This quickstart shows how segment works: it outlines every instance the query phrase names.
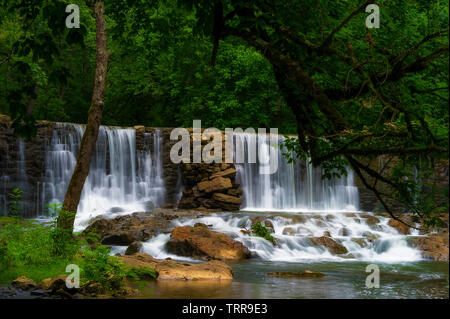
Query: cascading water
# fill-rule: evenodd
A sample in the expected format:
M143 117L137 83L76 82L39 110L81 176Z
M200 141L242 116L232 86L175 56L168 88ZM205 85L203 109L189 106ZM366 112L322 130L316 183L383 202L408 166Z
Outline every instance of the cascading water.
M192 226L196 223L203 223L210 226L211 230L227 234L234 239L241 242L260 258L264 260L291 262L309 262L322 260L337 261L358 260L380 262L399 262L421 260L420 251L407 245L407 237L388 225L389 218L370 214L348 213L321 214L313 213L298 215L262 215L261 217L273 225L273 236L277 242L277 246L260 237L246 235L241 230L250 228L255 214L235 213L226 214L214 214L192 220L177 219L173 221L173 227L188 225ZM144 252L148 253L157 258L169 258L187 259L184 257L178 257L167 252L165 245L170 238L170 234L161 234L144 243ZM334 255L326 248L316 245L308 239L324 236L324 233L349 251L345 254ZM419 236L418 232L414 230L411 236ZM378 223L372 223L374 218L378 219Z
M244 163L236 163L237 176L244 193L242 209L248 211L264 211L263 217L273 223L274 235L278 242L276 246L261 238L245 235L240 231L244 228L250 228L252 213L223 213L192 220L174 220L174 226L199 222L211 225L213 230L225 233L240 241L264 260L285 261L330 260L370 260L386 262L395 261L411 261L420 259L420 253L407 245L407 237L400 234L387 224L388 218L377 216L380 221L373 226L363 214L358 211L358 190L354 185L353 174L350 170L347 176L339 179L323 180L320 168L313 168L308 164L298 161L294 164L289 163L278 148L275 153L278 163L277 171L272 174L260 174L260 168L267 164L271 148L269 136L260 134L234 133L234 149L241 148L245 156ZM136 141L136 131L132 129L111 127L101 127L92 161L89 175L85 183L75 221L75 230L82 230L91 218L106 213L108 217L140 211L147 211L164 203L166 192L163 176L162 138L159 131L143 134L143 142L137 150ZM84 130L84 125L56 123L51 137L46 146L45 171L37 186L37 215L46 213L46 203L62 202L76 163L77 154ZM310 238L323 236L326 231L335 240L347 248L348 254L336 256L320 246L312 245ZM176 257L165 252L165 244L169 239L170 234L160 234L144 244L144 250L157 258ZM19 139L17 160L15 164L18 181L27 181L25 162L25 144ZM6 190L11 177L3 173L0 179L0 187ZM256 162L249 161L249 155L254 148L259 150L259 158L255 155ZM180 169L176 186L180 195L183 188ZM0 198L0 205L6 206L5 190ZM283 143L283 137L278 136L279 142ZM275 216L276 211L286 211Z
M261 211L265 212L261 217L273 224L273 235L277 242L277 246L262 238L243 234L242 230L251 228L253 213L236 213L216 214L192 220L173 220L173 226L192 225L199 222L210 225L211 229L226 234L241 242L260 258L264 260L290 262L306 262L322 260L342 261L349 260L361 260L379 262L417 261L421 259L420 251L408 245L407 237L388 225L389 218L366 213L357 212L359 208L358 188L354 186L353 173L350 169L347 176L338 179L322 180L322 170L300 161L293 164L288 162L279 149L274 152L278 163L278 168L274 174L261 174L260 168L267 164L270 157L270 138L267 134L235 133L233 141L234 145L234 159L238 174L237 178L244 193L242 211ZM187 259L167 252L165 246L170 238L170 234L159 234L144 244L143 250L156 258ZM347 254L335 255L327 248L315 244L312 238L327 236L347 249ZM243 163L238 161L236 153L241 149L244 155ZM279 143L283 143L283 137L277 136ZM286 213L274 215L278 210ZM288 211L296 214L286 215ZM257 151L260 156L253 156ZM419 235L416 231L412 235Z
M246 156L243 163L235 163L238 174L237 178L240 183L244 193L242 209L252 211L348 211L357 211L359 207L358 189L354 186L353 173L350 169L346 177L327 179L322 179L322 168L312 168L312 165L299 160L294 163L289 163L280 150L276 150L276 155L278 162L278 168L274 174L260 174L260 168L266 164L270 157L270 148L277 147L270 144L269 135L263 134L241 133L234 133L234 150L243 149ZM250 151L258 149L258 155L253 163L249 158ZM284 137L278 136L279 143L283 143Z
M145 149L140 151L136 150L135 130L101 126L88 177L85 183L78 209L75 223L76 229L84 227L89 219L106 212L112 217L116 214L146 210L147 208L157 206L164 202L165 192L164 181L162 177L162 157L161 148L162 140L158 130L153 135L153 150L150 149L152 134L145 134ZM56 124L51 141L47 146L46 157L46 167L43 182L39 184L40 200L40 210L44 213L46 204L52 202L62 202L76 163L77 153L84 130L84 126L73 124Z

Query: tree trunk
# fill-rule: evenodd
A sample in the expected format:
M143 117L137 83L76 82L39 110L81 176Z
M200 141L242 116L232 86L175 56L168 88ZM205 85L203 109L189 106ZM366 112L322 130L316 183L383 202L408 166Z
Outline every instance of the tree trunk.
M95 2L94 11L96 23L96 66L95 81L92 98L91 106L89 110L86 128L82 138L75 168L69 185L66 193L62 209L62 213L58 218L57 224L58 228L72 232L76 213L85 181L88 175L93 151L95 147L102 118L102 114L104 106L104 100L106 85L106 78L109 53L107 46L107 42L106 25L104 11L104 2Z

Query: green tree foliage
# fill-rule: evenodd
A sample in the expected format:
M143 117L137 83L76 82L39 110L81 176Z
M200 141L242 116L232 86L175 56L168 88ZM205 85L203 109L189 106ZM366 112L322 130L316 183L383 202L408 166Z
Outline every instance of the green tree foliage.
M299 138L288 140L285 146L296 155L324 168L324 177L341 176L349 165L366 187L375 193L385 209L391 212L411 211L432 221L436 213L448 209L448 196L436 185L435 166L448 161L448 2L440 0L427 1L385 0L374 1L326 0L311 1L177 0L112 0L106 2L109 48L111 53L103 123L111 125L190 126L193 119L202 119L204 127L278 127L281 133L297 133ZM82 29L68 29L63 25L67 0L39 1L10 0L0 2L0 112L12 115L17 134L33 135L34 119L42 119L85 123L93 86L95 59L95 27L91 11L86 1L69 1L80 5ZM379 29L366 29L366 5L374 2L380 7L381 24ZM382 164L374 168L374 160Z
M61 109L61 103L70 73L64 57L70 55L72 46L78 46L84 49L84 38L87 28L83 23L78 29L69 29L65 27L65 20L62 15L68 2L63 0L41 1L31 1L9 0L0 2L2 32L0 36L0 70L5 79L0 87L1 99L0 111L10 114L13 120L13 126L16 134L30 138L36 133L35 120L40 111L35 112L35 107L41 91L47 93L52 92L53 96L42 97L40 102L48 105L49 111L40 112L45 113L50 111L54 117ZM86 7L83 1L78 1L81 7ZM60 113L56 117L63 118Z

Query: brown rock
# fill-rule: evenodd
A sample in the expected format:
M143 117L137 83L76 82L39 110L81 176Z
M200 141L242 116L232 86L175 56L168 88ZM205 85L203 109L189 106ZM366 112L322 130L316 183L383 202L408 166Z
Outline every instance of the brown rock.
M227 192L227 194L234 196L239 196L243 194L243 190L241 189L228 189Z
M370 243L374 243L379 237L379 236L370 232L365 232L362 234Z
M243 202L242 201L239 197L228 195L221 193L214 193L212 197L213 200L218 201L224 203L239 205Z
M402 234L404 235L408 235L410 232L410 231L409 227L399 221L394 219L390 219L388 223L388 225L394 228Z
M260 216L256 216L251 218L252 225L258 222L259 222L268 229L270 233L274 233L274 227L273 223L269 220L264 218L265 217Z
M210 181L211 180L218 177L228 177L234 179L236 175L236 169L232 168L227 168L226 170L220 171L209 176Z
M351 231L348 228L344 227L340 229L339 232L339 236L349 236L351 235Z
M102 294L104 293L104 289L102 285L101 284L94 281L91 281L87 283L82 287L81 286L81 291L83 294L92 295L97 295Z
M363 239L365 238L353 238L350 240L356 243L361 247L363 247L361 248L367 247L367 242Z
M11 118L9 116L2 114L0 114L0 122L10 123L11 122Z
M378 218L372 215L366 214L360 216L366 219L366 223L370 226L374 226L378 224L381 221Z
M187 197L183 195L182 199L179 201L178 206L179 208L184 209L188 209L195 208L199 205L195 202L195 198L191 196L187 196Z
M136 213L129 215L119 216L113 219L96 218L83 232L83 234L87 239L91 243L99 242L106 245L120 245L127 246L136 241L145 241L157 234L167 229L170 225L170 221L164 213Z
M187 226L177 227L172 231L171 237L167 245L168 252L183 256L188 256L200 259L213 259L236 260L246 259L250 257L250 252L242 243L233 240L226 235L218 232L208 230L206 226L195 225L196 227Z
M158 260L147 254L142 253L138 253L131 256L125 256L121 257L121 261L129 266L150 268L154 269L158 274L157 280L193 280L212 279L229 280L233 279L231 267L220 261L214 260L198 264L184 263L171 260Z
M144 133L145 131L145 126L140 125L136 125L135 127L134 125L134 129L139 133Z
M143 246L142 242L138 241L134 241L136 242L131 243L128 247L125 252L125 255L132 255L136 253L140 252Z
M231 180L228 178L218 177L208 181L199 182L197 185L200 192L210 193L224 191L230 188L232 188Z
M24 276L21 276L12 281L11 285L17 288L28 291L33 289L37 287L36 283L31 279Z
M437 261L444 261L449 262L449 241L448 232L446 233L436 234L432 234L428 236L424 237L419 237L412 239L412 245L417 248L421 250L423 257L429 259Z
M321 237L317 237L309 238L309 239L314 245L318 246L322 246L326 248L331 252L334 254L346 254L348 251L344 246L339 244L329 237L323 236Z
M157 265L156 269L158 273L158 280L169 280L167 279L176 280L213 280L211 279L229 280L233 279L231 267L220 261L214 260L208 261L204 263L198 264L181 263L171 260L165 260Z

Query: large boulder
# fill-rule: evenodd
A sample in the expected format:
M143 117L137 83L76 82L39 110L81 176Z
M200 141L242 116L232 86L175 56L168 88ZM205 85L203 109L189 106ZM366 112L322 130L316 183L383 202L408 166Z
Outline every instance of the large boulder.
M304 270L306 271L296 272L271 272L267 273L268 276L280 278L296 278L305 279L316 278L320 278L326 276L323 273L309 270Z
M128 246L125 252L125 255L132 255L141 251L143 247L143 246L142 242L136 241L134 242Z
M195 224L195 227L187 226L177 227L172 231L170 239L166 246L169 252L183 256L187 256L199 259L239 260L251 257L250 256L250 251L240 242L233 240L225 234L209 230L205 224Z
M448 232L444 233L438 234L432 234L428 236L424 237L417 237L412 239L412 245L417 248L420 249L424 258L437 261L449 261L449 241Z
M232 184L230 178L217 177L213 179L200 182L197 185L200 192L210 193L217 192L225 191L228 189L232 188Z
M410 234L410 228L406 225L403 223L399 221L394 219L390 219L388 223L388 225L394 228L399 232L404 235L406 235Z
M338 243L331 238L329 237L324 236L320 237L313 237L308 239L313 243L311 244L313 244L317 246L321 246L328 249L330 252L336 255L344 254L348 253L348 250L342 245Z
M233 279L231 267L221 261L213 260L202 263L183 263L168 259L166 260L158 260L147 254L141 253L137 253L131 256L124 256L120 258L123 263L132 267L143 268L150 268L155 270L158 275L157 280L203 280L207 279L212 280L229 280Z
M259 222L266 228L268 229L270 233L274 233L275 232L273 223L268 219L262 216L255 216L250 219L253 225Z

